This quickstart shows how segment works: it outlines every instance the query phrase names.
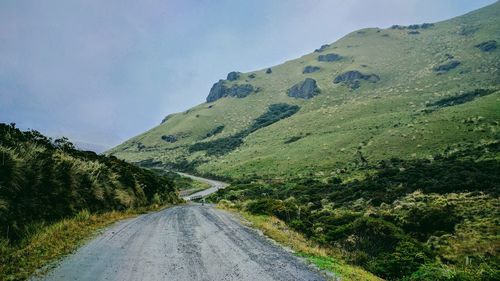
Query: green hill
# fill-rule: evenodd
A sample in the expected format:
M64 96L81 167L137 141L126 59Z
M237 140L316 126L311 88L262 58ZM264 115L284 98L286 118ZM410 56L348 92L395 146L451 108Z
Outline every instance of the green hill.
M406 159L428 158L439 152L456 149L467 143L487 143L498 139L500 112L500 51L498 45L500 41L500 2L456 18L433 24L419 24L407 26L394 26L388 29L368 28L353 32L332 44L323 46L312 53L276 66L247 73L230 72L227 80L220 80L211 90L208 101L184 112L167 116L160 125L112 149L108 153L122 159L148 166L168 167L231 178L244 178L251 175L267 178L315 174L319 176L331 174L339 169L350 171L364 163L372 163L394 157ZM259 127L253 127L257 119L265 115L274 103L300 107L297 112Z
M500 126L500 1L492 5L453 19L433 24L423 23L386 29L368 28L351 33L334 43L322 46L312 53L276 66L248 73L231 72L211 88L205 103L180 113L167 116L160 125L122 144L107 153L144 166L184 170L206 175L233 179L230 186L212 195L209 199L224 206L272 220L268 216L276 217L317 245L326 249L330 258L359 266L387 280L500 280L498 225L499 209Z

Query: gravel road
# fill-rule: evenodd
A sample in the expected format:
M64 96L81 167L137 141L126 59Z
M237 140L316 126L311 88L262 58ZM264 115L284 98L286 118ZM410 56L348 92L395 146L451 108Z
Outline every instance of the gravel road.
M194 198L197 198L204 197L216 192L218 190L226 187L229 184L222 182L218 181L199 177L179 172L180 175L191 178L191 179L207 183L212 186L209 188L195 193L188 196L181 197L188 202Z
M254 281L277 280L326 280L321 275L302 261L280 247L275 245L255 231L241 224L234 215L207 205L190 204L174 207L158 212L144 215L115 224L74 253L63 260L43 278L34 280L87 280L91 281L100 280L140 280L144 281L171 280L193 281L198 280L250 280Z

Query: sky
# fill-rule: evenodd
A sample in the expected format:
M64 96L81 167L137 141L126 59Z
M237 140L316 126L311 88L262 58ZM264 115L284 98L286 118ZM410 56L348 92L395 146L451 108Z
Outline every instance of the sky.
M333 42L350 32L365 27L388 27L394 24L409 24L440 21L460 15L495 2L495 0L288 0L144 0L140 1L120 0L56 1L0 0L0 122L15 123L21 129L34 129L53 137L65 136L92 149L100 151L114 146L159 124L167 114L183 111L204 101L212 85L231 71L246 72L265 68L308 54L323 44Z

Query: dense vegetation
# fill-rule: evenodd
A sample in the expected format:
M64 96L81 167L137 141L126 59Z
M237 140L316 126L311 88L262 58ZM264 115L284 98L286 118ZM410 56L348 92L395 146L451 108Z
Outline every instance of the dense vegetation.
M466 103L472 101L477 98L491 94L495 92L495 90L489 89L477 89L464 93L458 94L454 96L444 98L431 103L426 106L431 108L425 110L428 112L440 108L452 106L461 104Z
M324 246L342 248L347 260L389 280L499 280L500 272L498 253L498 230L500 183L500 162L497 157L500 150L500 142L495 142L477 147L469 147L461 151L434 156L432 160L408 160L392 159L383 161L372 167L365 167L365 178L342 178L342 171L325 182L308 177L287 181L269 181L254 179L234 184L212 196L212 200L225 202L255 214L273 215L284 221L291 227Z
M256 118L252 124L247 128L231 136L205 142L199 142L192 145L188 148L191 152L204 151L209 155L224 155L240 146L243 143L243 139L250 134L256 131L279 121L282 119L289 117L296 113L300 108L299 106L286 104L280 103L282 104L274 104L270 105L266 112ZM222 125L221 132L224 127ZM210 135L214 135L209 133Z
M143 169L113 157L103 156L87 151L79 151L65 138L53 140L44 136L36 131L21 131L12 124L0 124L0 240L15 242L35 231L41 225L70 217L84 210L92 212L101 212L147 206L153 204L173 203L178 200L174 183L168 177L160 176L151 171Z
M216 127L206 134L207 139L208 138L218 134L222 132L224 128L224 125L220 125Z

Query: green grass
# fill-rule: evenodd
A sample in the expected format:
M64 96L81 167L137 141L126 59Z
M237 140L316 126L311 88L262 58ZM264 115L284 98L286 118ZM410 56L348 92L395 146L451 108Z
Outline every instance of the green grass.
M160 209L159 208L144 208L119 212L115 211L101 214L92 214L87 211L82 211L75 216L49 225L44 224L33 226L31 231L23 240L16 244L12 244L5 240L0 240L0 280L10 281L13 280L26 280L35 273L39 275L45 273L56 260L75 251L83 242L88 240L99 230L117 221L132 217L145 212Z
M192 180L187 188L182 188L180 191L180 196L185 196L190 195L197 192L202 191L211 187L211 185L207 183L199 181L193 180Z
M331 273L336 277L340 277L343 281L378 281L382 279L358 267L346 264L339 258L335 258L342 255L333 249L320 247L300 234L287 227L285 223L275 217L264 215L254 215L237 209L221 202L218 206L223 209L238 213L243 216L245 223L262 231L267 236L284 246L293 250L297 256L304 258L322 270L325 270ZM335 280L333 276L331 279Z
M500 50L485 53L475 47L478 43L491 40L500 40L496 27L500 24L500 2L490 6L457 18L437 23L432 27L420 31L420 35L407 35L408 30L370 28L351 33L331 45L321 53L315 52L273 67L271 75L265 73L266 68L256 71L254 79L243 73L238 81L228 81L228 85L249 83L261 90L244 98L223 98L213 103L198 105L185 112L172 115L166 122L112 149L109 153L128 161L135 162L150 159L164 164L197 161L196 172L240 179L254 174L263 177L284 177L313 174L327 176L338 169L353 166L359 149L370 163L393 157L408 158L425 158L432 154L461 143L487 141L498 138L500 118L500 92L458 105L442 108L426 114L422 112L428 105L448 97L477 89L499 89L500 79L499 72ZM258 130L245 137L241 146L222 155L214 155L201 151L189 151L192 144L221 140L249 128L259 116L265 113L269 105L278 103L297 105L302 109L295 115ZM350 70L358 70L366 74L377 74L381 80L375 84L363 80L359 89L353 90L343 85L331 83L336 76ZM315 79L322 92L308 101L287 97L286 90L308 77ZM447 53L462 63L457 68L439 75L432 69L447 61ZM335 62L318 62L317 55L336 52L345 58ZM308 74L301 73L305 65L320 66L320 71ZM176 135L178 142L168 143L161 139L161 135ZM481 124L464 124L463 119L479 117ZM223 124L224 130L207 138L207 134ZM292 137L300 138L296 142L286 143ZM139 143L146 148L138 149Z

